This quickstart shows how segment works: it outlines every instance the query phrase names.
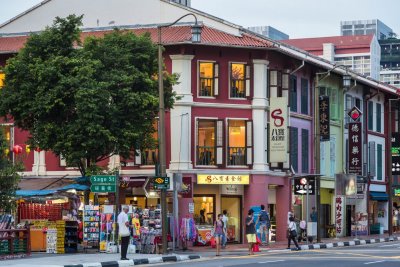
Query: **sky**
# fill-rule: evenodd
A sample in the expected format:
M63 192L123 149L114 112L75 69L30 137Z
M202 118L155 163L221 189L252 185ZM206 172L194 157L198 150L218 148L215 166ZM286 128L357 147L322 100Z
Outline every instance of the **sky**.
M192 0L192 7L228 21L245 27L252 26L263 26L267 25L272 26L285 33L289 34L290 38L298 38L340 35L340 21L349 20L379 19L387 25L392 28L394 32L400 35L400 0L334 0L332 1L324 0L249 0L245 1L241 0ZM4 22L15 16L36 4L41 2L41 0L0 0L0 23Z

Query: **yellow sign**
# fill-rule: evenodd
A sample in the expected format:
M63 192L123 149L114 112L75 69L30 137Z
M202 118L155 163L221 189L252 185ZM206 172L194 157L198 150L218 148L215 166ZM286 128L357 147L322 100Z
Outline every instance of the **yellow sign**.
M5 74L0 72L0 88L4 86Z
M197 176L197 183L200 184L212 184L216 185L227 184L238 184L242 185L249 184L249 175L228 175L218 174L214 175L208 174L200 174L198 175Z

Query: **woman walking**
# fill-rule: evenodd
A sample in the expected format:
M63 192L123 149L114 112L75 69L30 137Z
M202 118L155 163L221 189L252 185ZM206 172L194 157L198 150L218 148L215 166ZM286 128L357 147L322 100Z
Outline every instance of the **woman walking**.
M248 216L246 217L245 224L246 236L249 247L249 255L254 255L253 249L254 245L256 242L256 235L255 222L253 216L254 212L251 208L248 212Z
M218 214L217 219L214 224L214 235L216 243L216 256L220 256L221 245L223 236L226 235L224 224L224 223L222 220L222 214Z
M297 234L297 228L295 222L294 217L290 217L289 219L288 230L288 247L286 248L290 249L291 244L291 240L293 240L294 244L295 245L297 250L300 250L300 248L296 240Z

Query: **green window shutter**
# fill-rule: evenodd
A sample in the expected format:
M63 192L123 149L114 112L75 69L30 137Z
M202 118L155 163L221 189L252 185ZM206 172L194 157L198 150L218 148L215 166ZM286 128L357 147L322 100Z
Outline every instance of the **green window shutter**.
M297 112L297 77L293 75L291 75L290 78L290 93L289 97L290 105L290 110L293 112Z
M374 102L370 101L368 103L368 130L373 130L373 103Z
M332 136L330 140L330 177L335 177L336 163L336 137Z
M298 172L298 128L292 127L290 129L290 159L291 165L292 165L295 172Z
M309 173L309 131L306 129L302 129L302 144L301 146L302 152L301 156L302 160L302 172L305 173Z
M308 94L309 96L308 80L303 78L301 80L301 113L304 114L308 115L309 114L308 109L309 105L308 104Z
M376 131L378 132L382 132L381 125L381 104L377 103L376 106Z
M330 93L330 114L331 120L338 120L339 115L339 109L338 104L339 106L338 95L338 90L336 89L331 88L329 89Z
M382 146L381 144L377 144L377 180L382 180L382 155L383 151L382 150Z

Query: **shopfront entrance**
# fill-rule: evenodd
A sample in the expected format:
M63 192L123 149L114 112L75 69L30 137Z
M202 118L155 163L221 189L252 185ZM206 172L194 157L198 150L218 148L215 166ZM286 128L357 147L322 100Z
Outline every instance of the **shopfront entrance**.
M230 243L240 243L242 240L242 231L241 227L242 223L242 196L235 196L221 195L221 207L222 213L225 209L227 212L228 221L227 228L227 241Z

